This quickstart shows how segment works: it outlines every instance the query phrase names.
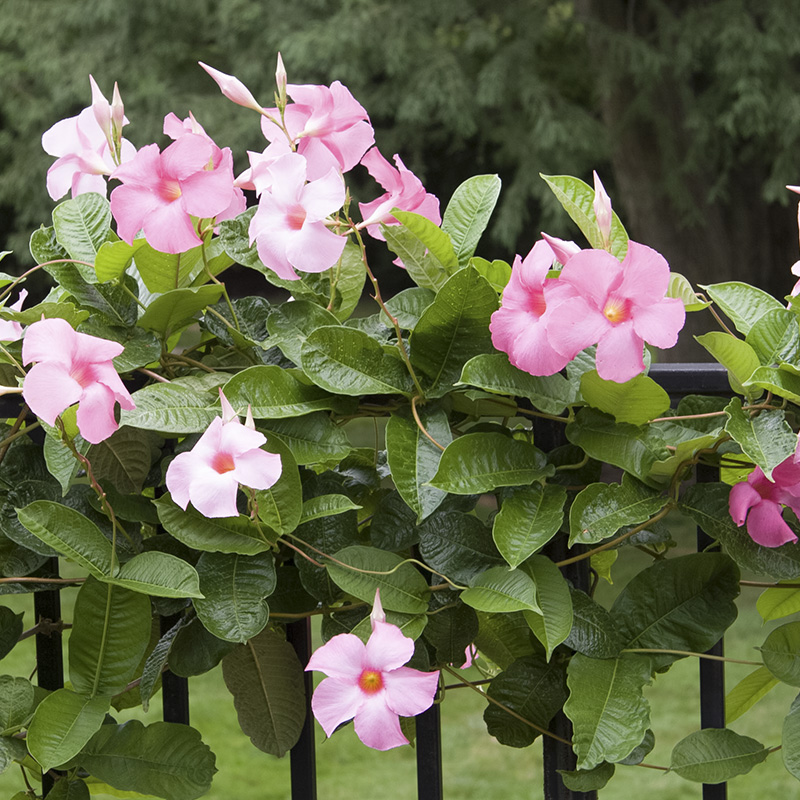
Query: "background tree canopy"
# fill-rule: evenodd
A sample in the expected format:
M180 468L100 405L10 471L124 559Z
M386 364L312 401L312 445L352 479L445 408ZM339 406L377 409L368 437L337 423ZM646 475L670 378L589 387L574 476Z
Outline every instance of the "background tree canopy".
M797 0L512 0L497 4L468 0L407 0L401 4L380 0L194 0L142 0L130 4L107 0L4 0L0 59L0 240L26 265L29 230L48 220L53 204L45 192L44 176L51 159L40 149L41 132L89 104L88 72L108 95L118 79L131 123L125 134L139 146L163 139L160 124L170 110L183 117L190 109L220 145L231 146L237 155L264 147L254 114L224 101L212 80L195 64L199 59L241 78L264 105L272 104L275 53L282 51L291 83L343 81L370 112L381 150L388 158L396 151L432 191L445 199L465 177L480 172L498 172L505 187L490 232L495 256L526 252L542 230L571 238L577 234L555 215L557 205L537 173L590 175L597 168L633 238L661 250L673 267L699 283L743 277L779 294L792 287L789 265L797 258L797 229L785 183L800 183L800 11ZM363 199L374 198L376 189L364 171Z

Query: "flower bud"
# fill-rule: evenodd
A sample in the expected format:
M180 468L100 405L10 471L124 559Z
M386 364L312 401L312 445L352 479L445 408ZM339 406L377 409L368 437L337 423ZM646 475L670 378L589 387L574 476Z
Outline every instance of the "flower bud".
M210 67L202 62L198 62L201 67L214 79L225 97L234 102L242 106L261 112L262 108L257 102L247 87L237 78Z
M610 251L610 236L612 217L612 212L611 201L603 186L595 170L593 172L595 195L593 206L598 226L605 249Z
M277 88L277 97L278 107L281 109L285 108L287 100L287 76L280 51L277 57L277 64L275 76Z

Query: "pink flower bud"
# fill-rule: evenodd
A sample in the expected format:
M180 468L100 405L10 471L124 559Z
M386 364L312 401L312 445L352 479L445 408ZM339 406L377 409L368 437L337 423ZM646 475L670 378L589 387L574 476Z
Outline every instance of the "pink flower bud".
M261 112L262 108L255 99L252 94L242 82L234 76L226 74L207 65L202 62L198 62L201 67L213 78L218 85L224 96L235 103L248 108Z
M284 107L286 103L287 87L287 76L280 51L277 57L277 66L275 75L278 94L279 104Z
M603 186L595 170L593 171L595 195L593 205L599 230L606 250L610 248L610 236L612 217L612 210L611 201Z

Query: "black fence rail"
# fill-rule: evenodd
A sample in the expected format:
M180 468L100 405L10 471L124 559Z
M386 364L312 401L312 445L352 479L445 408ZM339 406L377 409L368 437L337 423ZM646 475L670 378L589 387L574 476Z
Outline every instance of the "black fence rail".
M441 735L441 707L436 704L416 718L417 796L420 800L443 800L444 792ZM690 394L727 394L730 390L725 369L717 364L654 364L649 373L668 393L673 401ZM310 705L312 685L311 673L306 673L307 716L300 738L290 754L292 800L317 800L314 722ZM543 736L543 795L546 800L595 800L597 792L575 792L565 788L557 769L575 769L575 760L570 748L555 739ZM725 699L724 662L699 658L700 725L704 728L725 726ZM53 690L63 687L63 665L61 631L36 634L37 678L40 687ZM166 671L162 678L163 717L165 721L189 724L189 681ZM305 666L311 654L311 623L307 619L287 624L287 637ZM61 618L59 589L34 592L34 607L37 623L44 620L57 621ZM588 588L590 576L587 562L582 560L564 568L570 570L567 576L577 588ZM702 800L724 800L728 797L726 784L702 785ZM565 739L571 739L571 724L562 712L551 723L552 732ZM698 481L718 480L718 470L700 465L697 471ZM697 550L706 550L714 541L698 528L697 535ZM170 617L161 620L161 632L168 631L177 620ZM47 793L54 784L50 775L43 775L43 794ZM721 639L708 653L723 655L723 641ZM57 558L48 565L54 578L58 573ZM556 434L544 427L540 434L545 438ZM522 789L518 797L527 796Z

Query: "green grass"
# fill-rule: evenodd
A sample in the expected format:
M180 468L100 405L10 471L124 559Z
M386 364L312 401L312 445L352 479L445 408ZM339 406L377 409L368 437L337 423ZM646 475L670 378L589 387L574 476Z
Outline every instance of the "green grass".
M542 762L539 741L522 751L502 746L486 734L482 719L483 699L468 688L449 692L443 704L443 759L445 798L464 800L502 800L519 797L542 799ZM257 751L238 728L235 711L218 669L210 673L190 680L191 720L217 755L218 774L207 797L216 800L290 800L289 757L279 760ZM415 752L409 746L381 754L361 746L350 725L327 741L317 727L318 795L325 800L357 800L379 796L383 800L407 800L416 796ZM656 733L656 747L646 761L667 766L674 743L699 727L698 660L682 659L645 691L652 707L652 726ZM618 767L615 777L601 793L602 800L623 800L648 796L656 800L684 800L701 797L701 787L671 775L636 767ZM780 743L782 721L797 690L780 684L766 698L730 726L739 733L751 736L770 747ZM775 753L750 773L733 781L728 788L731 800L771 796L790 797L799 795L797 783L782 766L780 753ZM745 587L739 601L739 617L726 636L726 656L758 661L758 653L753 650L780 621L763 626L754 606L759 590ZM649 557L627 548L614 569L614 586L601 585L597 596L608 605L625 582L648 563ZM33 640L22 641L6 659L0 671L28 675L34 666ZM16 766L0 777L0 799L25 788ZM725 670L728 690L753 668L730 663ZM120 721L134 716L154 722L160 714L160 696L156 696L148 716L135 711L117 714ZM26 612L32 604L29 596L3 597L1 603ZM75 590L64 591L65 609L70 609ZM679 535L688 550L691 544L690 532L684 529Z

